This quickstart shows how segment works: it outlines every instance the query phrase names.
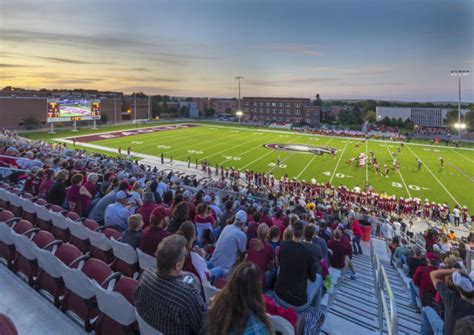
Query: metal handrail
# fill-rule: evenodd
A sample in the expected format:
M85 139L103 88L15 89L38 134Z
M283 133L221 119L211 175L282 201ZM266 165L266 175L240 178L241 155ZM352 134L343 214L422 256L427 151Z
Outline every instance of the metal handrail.
M466 250L466 267L467 273L470 273L473 269L474 271L474 250Z
M371 244L372 265L375 284L375 288L378 304L378 318L380 335L384 333L384 317L387 324L387 330L389 335L398 335L398 320L396 303L391 286L385 271L384 267L380 265L379 257L375 254L372 242ZM385 294L387 294L388 298L388 304Z

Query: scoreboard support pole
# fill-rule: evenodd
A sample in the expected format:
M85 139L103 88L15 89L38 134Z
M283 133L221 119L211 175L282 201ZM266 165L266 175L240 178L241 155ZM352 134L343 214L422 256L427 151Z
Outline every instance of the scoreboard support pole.
M55 134L56 132L54 130L54 122L51 122L51 124L50 131L47 133L51 134Z
M96 124L96 119L93 120L93 125L92 130L97 130L98 128Z
M75 120L73 123L73 130L71 131L76 132L78 131L77 127L77 123Z

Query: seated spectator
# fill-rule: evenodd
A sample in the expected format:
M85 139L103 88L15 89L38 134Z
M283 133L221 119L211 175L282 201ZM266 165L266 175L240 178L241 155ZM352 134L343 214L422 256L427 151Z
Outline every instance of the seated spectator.
M232 221L233 220L231 220L234 214L233 206L233 202L232 201L228 201L225 203L225 207L224 211L219 218L219 224L220 232L222 232L222 231L228 223L229 220L231 225Z
M156 251L157 271L146 270L141 276L140 283L135 294L135 303L138 314L152 327L164 334L199 334L201 330L207 311L207 305L202 296L198 279L191 273L182 271L185 259L187 241L183 236L175 235L163 238Z
M263 223L258 226L257 233L257 237L250 240L248 248L247 261L251 262L255 264L259 267L261 275L262 284L265 291L270 288L274 278L276 272L273 267L274 254L274 250L268 242L269 227L264 223Z
M143 196L143 192L142 190L140 181L135 181L130 192L131 198L130 197L131 211L135 212L137 208L143 206L143 199L142 201Z
M422 321L420 334L447 334L445 335L455 334L455 326L461 328L460 322L467 317L472 317L474 314L474 270L468 275L455 269L444 269L442 270L435 270L430 273L432 284L436 289L444 305L444 312L442 316L438 315L436 311L431 307L424 307L422 310ZM463 335L468 333L463 332L456 334Z
M276 248L279 246L280 234L281 236L280 230L277 226L272 226L269 230L269 242L275 252Z
M113 204L116 200L116 195L118 191L124 191L128 190L128 186L129 186L128 182L124 181L117 185L117 188L108 193L100 199L92 209L88 217L102 225L104 222L105 211L109 204Z
M182 223L186 222L188 220L189 214L189 204L184 201L179 202L173 211L171 220L170 220L168 228L168 231L172 233L176 233L179 229Z
M416 270L419 266L426 266L426 259L423 255L421 250L419 247L415 246L413 249L413 255L409 256L407 260L408 270L408 276L411 280L415 274Z
M139 246L141 234L142 232L141 228L143 224L142 217L140 214L136 214L128 216L128 228L123 232L121 237L120 242L128 244L135 248Z
M252 222L249 222L247 232L247 236L249 240L250 240L257 237L257 231L259 226L261 222L261 213L257 211L255 212L254 212L252 216L253 220Z
M63 169L59 171L56 175L55 182L51 186L47 192L46 199L50 204L54 204L60 206L65 207L66 193L66 188L65 183L69 177L69 172Z
M96 198L96 197L98 194L97 186L97 182L99 178L99 175L96 173L90 173L87 177L87 181L84 185L84 186L88 191L91 195L92 199Z
M184 236L188 242L186 247L188 252L187 253L185 263L182 270L194 273L200 280L202 284L206 283L210 281L212 283L215 279L223 277L223 270L219 267L214 267L210 270L208 269L207 264L205 260L206 252L201 248L197 247L193 247L193 244L196 240L197 235L195 225L189 221L185 221L180 227L176 234Z
M207 242L206 244L212 243L214 242L213 227L215 221L209 210L208 206L204 203L199 203L196 208L197 215L195 216L194 221L196 223L197 233L197 243L201 246ZM206 241L205 240L205 236L207 236Z
M39 198L44 199L46 200L48 191L50 188L54 183L54 170L49 168L46 172L44 177L39 186L38 195Z
M118 230L122 231L126 229L128 224L127 223L128 218L131 214L131 213L128 207L128 200L131 196L125 191L120 191L116 193L116 202L107 206L106 211L105 209L104 224L105 226L109 226Z
M165 229L167 225L167 218L165 209L161 207L157 207L152 211L150 219L150 226L146 227L143 231L141 235L140 244L140 248L143 252L153 256L154 255L161 240L168 236L173 235Z
M430 275L431 272L437 270L440 262L439 257L435 254L431 252L426 254L427 266L420 266L417 268L412 281L409 283L411 294L411 301L410 308L418 309L416 299L417 295L420 299L422 307L429 306L434 306L434 301L436 292L431 280Z
M312 306L319 312L320 308L322 289L322 277L316 273L316 269L311 252L303 243L302 239L304 230L304 224L300 221L295 221L292 225L292 229L294 236L292 240L281 241L278 257L280 266L275 283L276 302L285 307L291 307L297 312L301 312L305 311Z
M76 213L80 216L88 215L90 209L92 196L87 189L83 185L83 174L74 174L71 179L71 186L67 190L66 197L68 208L72 211Z
M247 237L244 231L247 220L247 212L240 210L235 216L234 223L225 227L217 241L214 252L208 265L211 269L215 266L219 266L224 270L224 274L229 273L238 260L241 259L246 251L247 243Z
M245 262L238 265L232 273L229 281L225 287L215 296L211 304L205 324L205 334L213 335L230 334L272 334L271 325L266 315L263 301L259 270L257 266L250 262Z
M153 210L158 206L155 201L154 196L152 192L145 192L143 198L143 202L142 206L137 209L136 212L137 214L141 214L144 224L143 228L146 228L150 223L150 217Z

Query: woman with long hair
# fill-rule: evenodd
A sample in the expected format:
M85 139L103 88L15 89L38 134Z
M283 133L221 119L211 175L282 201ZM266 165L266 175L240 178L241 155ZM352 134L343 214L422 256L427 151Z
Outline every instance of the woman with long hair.
M172 233L176 233L179 229L182 223L186 221L188 219L189 213L189 206L187 202L185 201L181 201L181 202L177 204L174 208L173 212L172 217L168 226L168 231Z
M265 310L260 279L260 272L257 266L250 262L243 262L234 269L227 284L214 298L211 304L205 326L205 333L210 335L245 334L271 334L271 325L266 315Z
M267 224L263 223L258 226L257 233L257 237L250 240L248 248L248 253L247 260L255 264L259 267L261 274L261 278L264 289L265 290L269 288L273 279L274 274L273 268L274 252L272 247L268 241L269 232L269 228Z

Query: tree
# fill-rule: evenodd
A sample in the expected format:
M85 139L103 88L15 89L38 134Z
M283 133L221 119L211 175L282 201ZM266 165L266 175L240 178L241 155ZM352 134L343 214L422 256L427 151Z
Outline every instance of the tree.
M38 128L40 124L40 121L37 119L33 117L28 117L23 120L23 124L26 130L33 130Z
M181 106L181 107L179 111L179 113L181 117L189 117L189 107L185 105Z
M411 118L407 118L404 122L404 128L406 129L413 130L415 125L412 119Z
M376 121L376 112L372 110L368 110L370 111L367 111L364 117L364 121L368 121L370 123L375 123Z
M211 117L215 115L215 110L212 108L208 108L204 110L204 116L207 117Z
M456 123L458 122L458 111L456 110L449 110L446 115L443 121L445 122L443 123L449 126L453 126ZM463 115L461 115L461 122L463 119Z
M474 130L474 109L472 109L464 115L464 118L468 128L471 130Z
M106 124L108 122L108 118L109 119L107 114L101 114L101 118L100 120L102 124Z

